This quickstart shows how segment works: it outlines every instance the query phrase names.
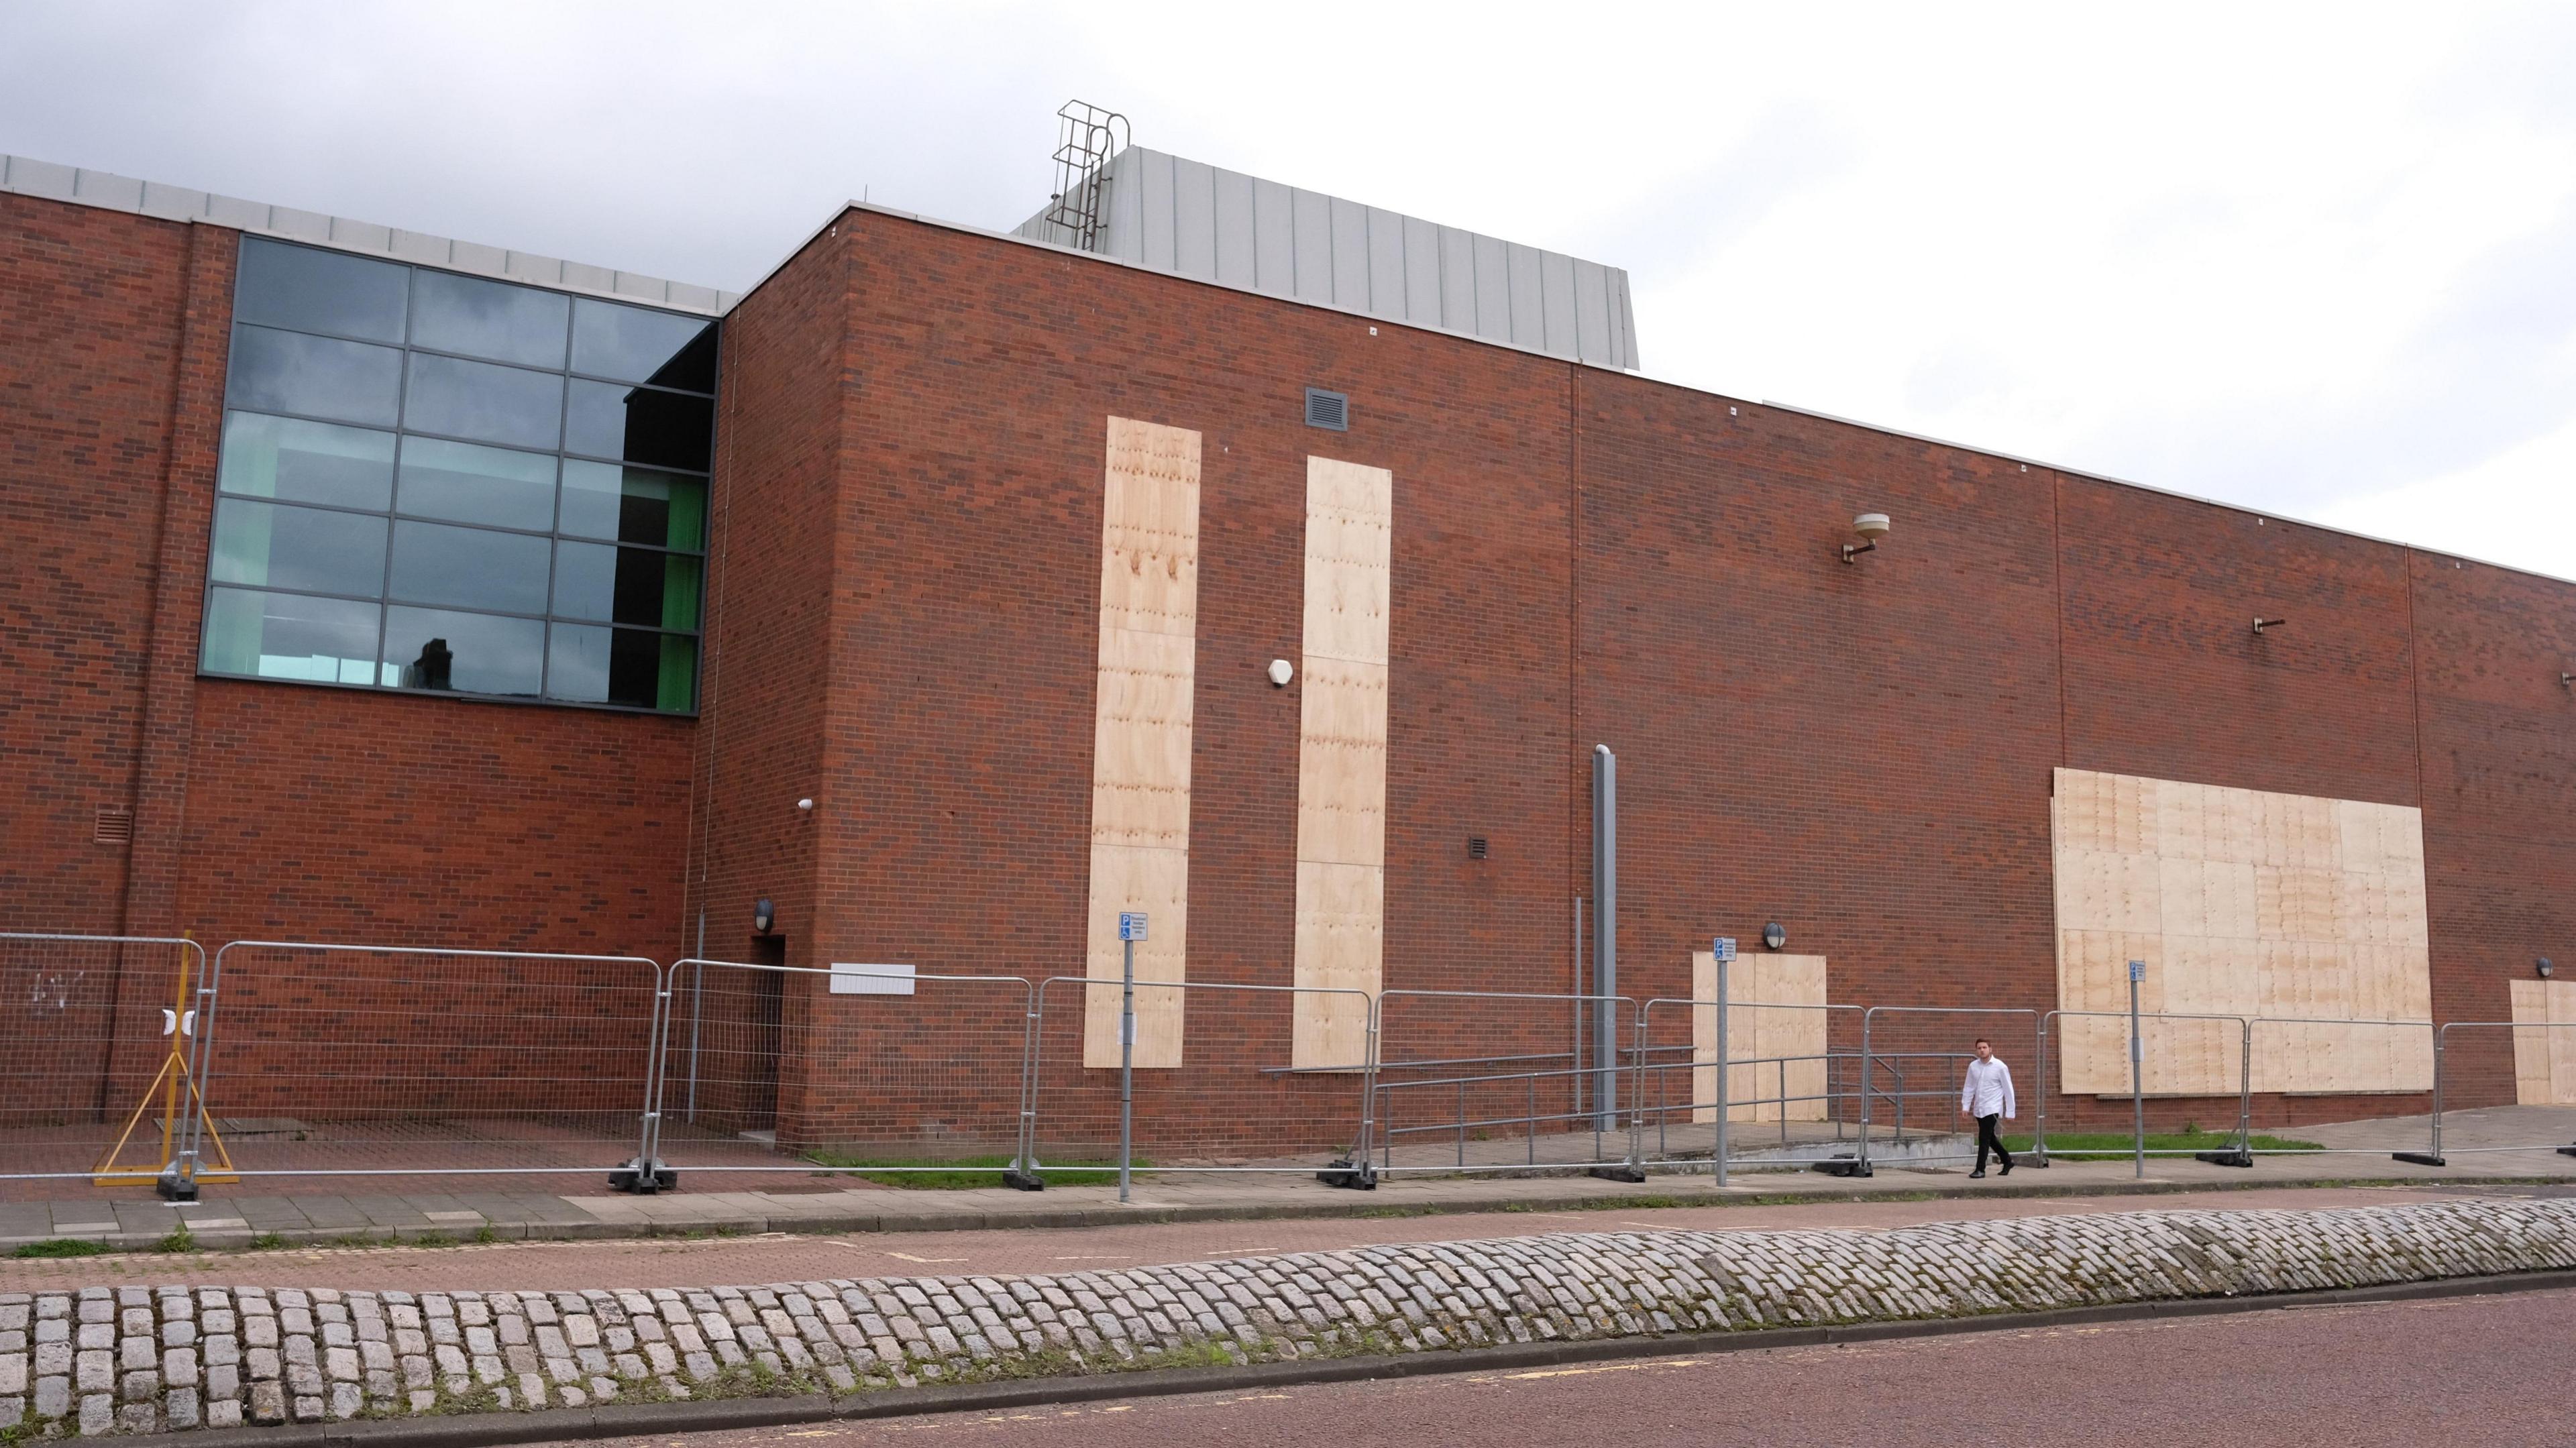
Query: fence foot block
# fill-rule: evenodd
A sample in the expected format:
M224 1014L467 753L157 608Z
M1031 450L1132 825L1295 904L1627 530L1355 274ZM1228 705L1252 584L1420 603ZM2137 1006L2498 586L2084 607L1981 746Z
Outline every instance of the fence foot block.
M1328 1187L1372 1192L1378 1184L1378 1177L1372 1164L1365 1161L1354 1162L1348 1158L1332 1162L1327 1169L1317 1172L1316 1179Z
M193 1179L183 1178L171 1173L155 1179L155 1192L163 1199L174 1202L196 1202L199 1198L198 1183Z
M1000 1182L1007 1188L1020 1191L1043 1191L1045 1184L1042 1177L1031 1171L1025 1171L1016 1166L1003 1169Z
M1848 1178L1874 1178L1874 1172L1870 1165L1852 1158L1836 1158L1812 1163L1810 1169L1825 1175Z
M1589 1169L1587 1174L1594 1178L1630 1184L1643 1184L1647 1179L1643 1170L1635 1164L1622 1164L1610 1166L1596 1166Z
M2435 1167L2445 1167L2447 1163L2444 1157L2429 1153L2402 1152L2392 1153L2391 1160Z
M2251 1153L2232 1149L2195 1153L2196 1159L2207 1164L2250 1169L2255 1165ZM2431 1164L2441 1164L2437 1161Z
M645 1195L677 1189L679 1178L677 1170L657 1164L647 1169L639 1158L610 1171L607 1178L608 1187L616 1191Z
M2566 1156L2576 1157L2576 1144L2557 1148L2555 1153Z

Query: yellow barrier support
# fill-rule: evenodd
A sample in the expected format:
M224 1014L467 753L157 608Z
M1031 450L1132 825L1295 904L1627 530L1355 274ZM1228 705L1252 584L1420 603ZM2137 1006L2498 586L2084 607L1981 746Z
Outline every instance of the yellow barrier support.
M208 1163L201 1163L188 1182L177 1182L174 1172L183 1093L189 1109L201 1114L206 1110L187 1062L187 1042L194 1032L193 1011L189 1004L192 951L183 947L179 952L174 1006L166 1012L165 1034L171 1044L159 1071L144 1091L119 1136L93 1167L94 1186L151 1185L170 1179L175 1197L193 1199L197 1183L233 1184L239 1181L213 1119L205 1119L206 1135L213 1144ZM120 1158L157 1093L162 1101L160 1149L155 1161L119 1164Z

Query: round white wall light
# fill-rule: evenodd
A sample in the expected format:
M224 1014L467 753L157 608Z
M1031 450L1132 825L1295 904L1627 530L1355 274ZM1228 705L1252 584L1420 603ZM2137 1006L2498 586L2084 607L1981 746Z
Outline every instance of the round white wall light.
M1274 659L1268 666L1266 673L1269 680L1275 687L1284 687L1294 678L1294 668L1286 659Z

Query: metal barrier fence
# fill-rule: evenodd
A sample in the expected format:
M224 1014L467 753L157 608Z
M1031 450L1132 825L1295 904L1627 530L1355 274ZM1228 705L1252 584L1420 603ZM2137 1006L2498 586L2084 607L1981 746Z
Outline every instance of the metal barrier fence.
M2087 1093L2064 1090L2064 1033L2052 1028L2061 1021L2107 1022L2126 1027L2134 1022L2140 1034L2143 1058L2150 1030L2160 1036L2180 1034L2205 1035L2204 1026L2237 1026L2239 1067L2238 1116L2231 1142L2221 1148L2146 1148L2142 1109L2133 1113L2132 1157L2142 1164L2147 1156L2189 1155L2213 1164L2251 1167L2252 1080L2252 1018L2204 1013L2091 1011L2052 1009L2041 1017L2037 1064L2035 1125L2030 1164L2045 1168L2052 1159L2048 1142L2048 1104L2051 1094L2077 1096ZM2145 1080L2130 1083L2133 1091L2152 1093L2158 1084L2151 1073ZM2059 1070L2051 1071L2051 1041L2060 1041Z
M2434 1088L2426 1152L2392 1152L2393 1158L2433 1166L2447 1166L2451 1156L2538 1153L2576 1157L2576 1021L2529 1022L2455 1021L2441 1024L2434 1032ZM2482 1120L2464 1134L2445 1139L2448 1085L2464 1054L2476 1055L2480 1046L2503 1060L2472 1063L2466 1070L2484 1069L2510 1085L2516 1106L2544 1108L2538 1117L2516 1116L2493 1128ZM2522 1123L2527 1120L2537 1141L2503 1141L2496 1137L2523 1135ZM2467 1032L2461 1048L2451 1045L2451 1032Z
M657 1041L665 998L663 968L644 957L237 940L216 951L203 990L195 1072L200 1088L225 1113L214 1120L241 1177L593 1174L626 1157L629 1172L651 1163ZM204 1116L197 1117L182 1162L201 1161Z
M1379 1174L1576 1168L1640 1181L1646 1168L1697 1170L1698 1153L1675 1145L1707 1125L1711 1169L1723 1182L1733 1124L1775 1127L1782 1148L1849 1139L1853 1153L1817 1169L1868 1176L1874 1153L1915 1133L1945 1138L1908 1162L1956 1161L1963 1034L1995 1035L2006 1059L2036 1063L2032 1165L2070 1154L2049 1139L2083 1097L2133 1101L2129 1153L2246 1165L2262 1154L2382 1154L2438 1167L2454 1156L2576 1150L2576 1022L2350 1020L2188 1013L1790 1003L1479 991L1389 990L1134 981L1137 995L1190 1001L1189 1068L1135 1074L1150 1126L1100 1163L1129 1103L1092 1040L1123 982L1086 976L924 975L899 966L810 968L689 958L666 970L645 957L238 940L211 955L186 938L0 933L0 1178L157 1182L168 1195L192 1195L197 1182L259 1177L610 1174L611 1184L646 1191L675 1184L677 1171L887 1174L997 1168L1014 1186L1111 1166L1171 1174L1314 1171L1336 1185L1370 1186ZM2145 1099L2221 1095L2201 1088L2230 1076L2237 1120L2218 1145L2147 1146ZM2256 1136L2256 1094L2325 1096L2378 1115L2298 1129L2313 1145ZM2126 1035L2136 1021L2139 1076L2076 1089L2065 1062ZM1624 1050L1601 1062L1564 1049L1566 1021L1605 1016ZM2476 1100L2563 1102L2566 1117L2481 1111L2463 1126L2454 1086L2465 1079ZM1301 1034L1308 1044L1358 1037L1353 1061L1291 1067L1275 1061ZM1282 1137L1350 1142L1329 1164L1275 1145ZM2431 1123L2386 1109L2429 1090Z
M868 1176L940 1173L987 1165L1016 1170L1015 1158L989 1164L979 1158L1018 1151L1035 1020L1032 984L1021 975L931 975L896 966L803 967L690 958L674 963L659 1055L660 1094L651 1156L667 1172L822 1173L863 1168Z
M1606 1017L1612 1041L1624 1040L1637 1018L1637 1002L1628 996L1387 989L1375 1002L1364 1124L1374 1135L1362 1141L1354 1160L1374 1160L1379 1173L1526 1170L1529 1166L1574 1167L1621 1179L1642 1180L1642 1115L1637 1109L1633 1062L1575 1062L1559 1051L1533 1050L1460 1057L1429 1045L1427 1056L1387 1058L1389 1037L1418 1036L1444 1041L1504 1038L1505 1043L1540 1046L1563 1032L1559 1014ZM1449 1137L1451 1161L1397 1160L1397 1137ZM1471 1149L1471 1143L1491 1143L1519 1138L1524 1160L1506 1161L1507 1148ZM1448 1119L1423 1119L1416 1105L1453 1107ZM1584 1122L1591 1124L1589 1155L1578 1150ZM1542 1136L1554 1150L1546 1162L1538 1161ZM1567 1060L1564 1066L1535 1065L1541 1060ZM1491 1016L1508 1017L1495 1030Z
M187 938L0 932L0 1178L154 1180L178 1161L185 1144L182 1125L201 1103L187 1048L199 1035L198 993L205 986L206 958L203 948Z
M1830 1175L1871 1176L1871 1139L1875 1101L1889 1100L1897 1111L1895 1140L1902 1142L1907 1100L1929 1097L1936 1103L1937 1117L1947 1123L1957 1115L1964 1064L1975 1055L1954 1050L1907 1050L1880 1037L1878 1019L1888 1017L1891 1029L1901 1031L1915 1017L1979 1017L2027 1020L2034 1052L2024 1059L2036 1059L2040 1011L2027 1008L1870 1006L1863 1011L1859 1074L1860 1120L1856 1155L1850 1164L1819 1163ZM1880 1091L1872 1077L1882 1067L1894 1075L1894 1091ZM1972 1152L1913 1157L1917 1161L1961 1159ZM1908 1061L1918 1068L1910 1081L1906 1071ZM1891 1043L1897 1049L1880 1050Z
M1054 976L1038 983L1024 1087L1025 1108L1018 1156L1031 1176L1138 1165L1160 1174L1331 1174L1364 1171L1370 1100L1367 1042L1374 1036L1374 1005L1364 989L1134 979L1134 1010L1160 1033L1168 1007L1179 1003L1188 1021L1184 1065L1138 1065L1124 1079L1114 1059L1128 981L1115 977ZM1301 1019L1320 1042L1347 1037L1356 1054L1348 1063L1295 1069L1261 1063L1291 1054ZM1336 1161L1301 1160L1333 1149L1288 1154L1288 1160L1260 1160L1282 1122L1303 1137L1326 1136L1351 1143ZM1128 1092L1147 1105L1147 1136L1131 1141Z
M1779 1147L1785 1151L1802 1138L1823 1141L1822 1126L1831 1125L1833 1141L1844 1140L1852 1125L1845 1108L1854 1105L1857 1050L1832 1048L1837 1025L1847 1023L1856 1039L1860 1006L1685 998L1650 998L1641 1008L1632 1063L1641 1110L1654 1122L1654 1149L1644 1164L1650 1168L1696 1170L1698 1159L1674 1154L1672 1126L1710 1125L1709 1162L1722 1185L1731 1159L1734 1124L1776 1123ZM1737 1054L1737 1042L1749 1035L1755 1054ZM1677 1101L1671 1084L1677 1071L1685 1084ZM1814 1123L1806 1132L1793 1128L1793 1123Z

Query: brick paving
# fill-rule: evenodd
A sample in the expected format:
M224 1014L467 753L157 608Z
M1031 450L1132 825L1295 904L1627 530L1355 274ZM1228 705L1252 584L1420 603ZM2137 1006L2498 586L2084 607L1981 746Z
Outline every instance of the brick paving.
M2322 1210L2176 1211L1936 1223L1878 1231L1699 1232L1650 1230L1388 1245L1093 1272L841 1279L712 1289L438 1292L143 1286L0 1295L0 1422L78 1436L786 1391L853 1393L1005 1375L1096 1372L1152 1365L1436 1351L1476 1345L1969 1315L2178 1298L2306 1291L2477 1275L2576 1270L2576 1201L2522 1199Z

